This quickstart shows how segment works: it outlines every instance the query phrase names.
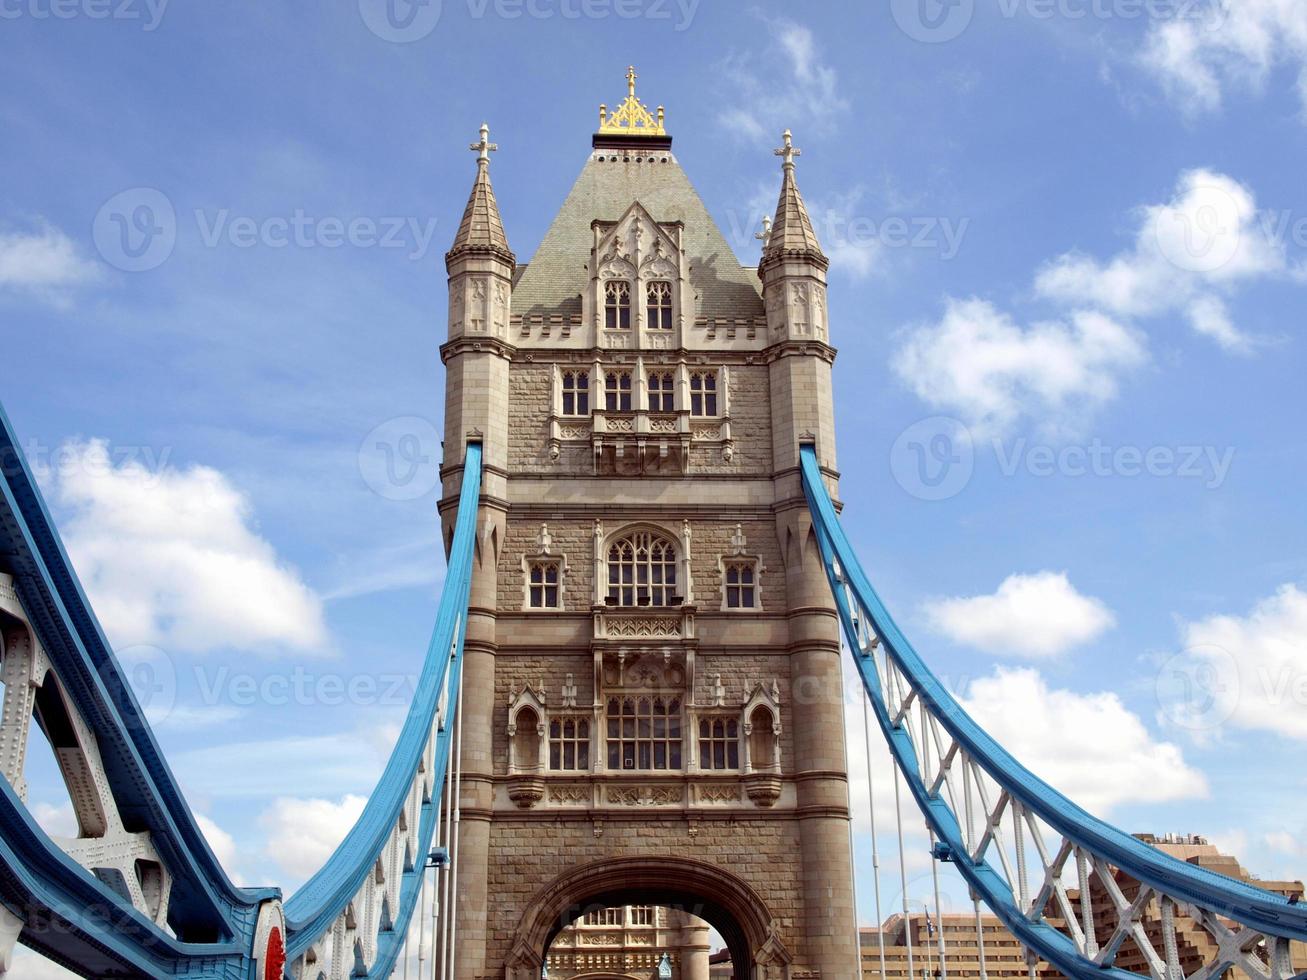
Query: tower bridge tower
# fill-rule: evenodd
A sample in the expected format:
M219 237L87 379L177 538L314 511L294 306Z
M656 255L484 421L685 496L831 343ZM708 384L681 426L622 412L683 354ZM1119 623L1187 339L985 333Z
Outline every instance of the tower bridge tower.
M466 442L484 445L483 495L466 641L456 972L460 980L538 980L551 941L570 924L602 907L660 905L707 920L730 945L737 977L846 980L859 974L850 862L838 628L799 480L799 446L814 443L833 490L836 477L825 273L827 265L798 190L793 140L784 134L780 197L758 269L741 266L673 155L662 106L651 112L636 96L632 69L626 98L612 113L603 107L586 164L529 264L516 263L488 175L493 145L483 125L472 192L448 258L449 290L443 515L452 521ZM706 956L684 957L686 980L705 980Z

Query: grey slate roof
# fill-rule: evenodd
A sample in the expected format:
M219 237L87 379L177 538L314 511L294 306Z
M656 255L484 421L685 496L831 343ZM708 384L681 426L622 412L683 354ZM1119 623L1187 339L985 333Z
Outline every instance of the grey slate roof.
M479 160L476 178L462 219L449 254L453 256L466 249L484 249L499 252L511 259L511 254L498 207L490 180L486 161Z
M521 272L513 292L513 314L580 314L580 296L589 282L588 265L592 241L591 222L597 220L617 221L636 200L658 221L683 221L683 240L689 256L691 284L698 296L697 313L710 318L749 318L765 315L756 271L742 267L686 175L669 151L659 151L635 163L636 152L626 154L618 150L591 156L568 195L532 259Z
M766 251L770 253L774 251L823 254L795 180L793 166L787 166L783 172L783 182Z

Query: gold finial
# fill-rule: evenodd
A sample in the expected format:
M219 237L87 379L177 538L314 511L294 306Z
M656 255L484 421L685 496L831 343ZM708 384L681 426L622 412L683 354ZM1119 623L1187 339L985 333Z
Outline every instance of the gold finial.
M783 132L783 146L774 150L774 155L783 157L783 170L794 170L794 157L800 156L803 151L793 146L791 130L787 129Z
M664 121L665 117L663 107L658 106L656 118L636 96L636 80L638 76L633 65L627 70L628 94L624 102L609 114L606 105L600 105L600 119L599 132L612 134L658 136L665 135Z
M492 143L488 141L489 131L488 126L484 121L480 128L480 142L469 144L469 150L478 152L478 165L488 165L489 157L489 152L497 151L498 147L496 143Z

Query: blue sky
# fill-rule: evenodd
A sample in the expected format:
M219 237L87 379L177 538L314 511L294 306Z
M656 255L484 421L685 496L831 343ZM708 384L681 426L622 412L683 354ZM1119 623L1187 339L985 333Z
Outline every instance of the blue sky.
M1307 9L1289 0L992 0L801 6L657 0L439 0L388 19L380 0L333 4L0 1L0 395L35 460L80 570L120 652L156 671L160 738L238 879L293 884L315 865L370 787L406 705L403 686L426 642L441 565L431 492L442 393L443 261L474 173L467 146L484 118L500 147L491 168L512 248L527 261L587 155L598 103L621 99L627 63L638 65L641 98L665 106L678 157L744 263L757 261L757 220L775 204L779 131L794 129L802 190L832 264L830 301L845 518L873 579L929 660L1034 767L1133 831L1208 833L1261 875L1301 877L1307 857L1299 759L1307 727L1307 530L1300 514L1307 464L1302 424L1302 313L1307 295ZM417 470L401 487L386 481L375 445L390 441ZM164 219L150 249L129 251L145 202ZM32 799L61 821L54 784L35 781Z

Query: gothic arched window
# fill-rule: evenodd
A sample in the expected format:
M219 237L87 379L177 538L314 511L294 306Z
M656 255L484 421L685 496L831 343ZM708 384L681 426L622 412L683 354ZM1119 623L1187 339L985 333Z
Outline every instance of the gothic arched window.
M628 412L632 409L631 393L632 389L632 379L630 371L608 371L605 376L605 410L611 412L621 411Z
M649 329L668 330L672 329L672 294L671 283L664 281L649 282L647 289L647 325Z
M621 280L610 280L605 285L605 324L608 329L629 329L631 325L631 294L629 282Z
M718 413L718 380L716 371L696 371L690 374L690 385L691 415L698 417L716 417Z
M589 403L590 380L587 372L567 370L563 372L561 381L562 409L562 414L566 416L584 416L590 414Z
M669 606L678 598L676 587L677 560L675 548L669 539L648 531L638 531L614 541L610 546L608 554L608 600L610 605L627 606Z
M653 372L648 375L648 392L649 412L674 412L674 379L671 372Z

